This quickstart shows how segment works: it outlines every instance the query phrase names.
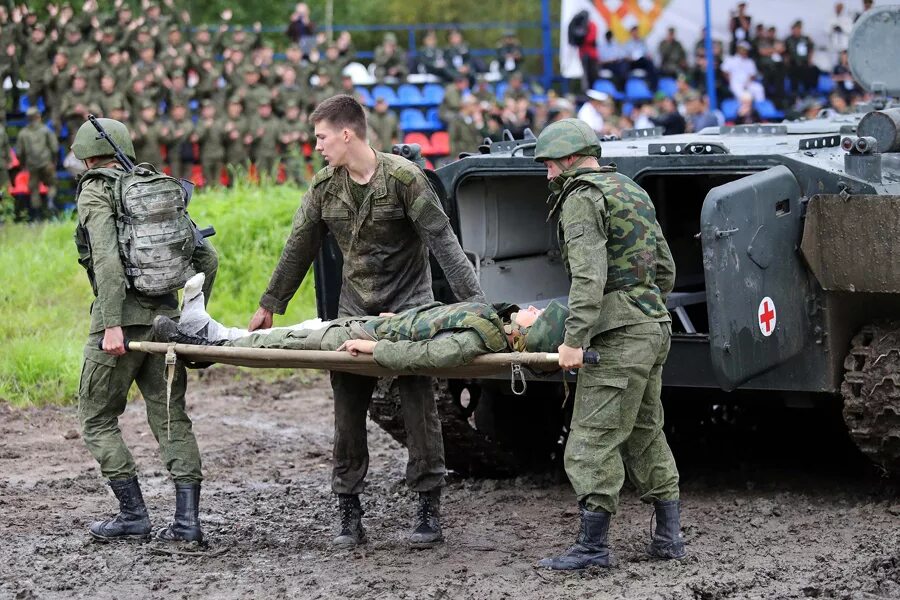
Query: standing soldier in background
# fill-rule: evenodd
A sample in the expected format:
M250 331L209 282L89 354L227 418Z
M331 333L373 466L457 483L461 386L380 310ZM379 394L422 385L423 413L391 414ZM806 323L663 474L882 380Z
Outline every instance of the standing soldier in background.
M194 125L189 116L186 104L173 104L170 108L171 118L162 128L163 138L167 147L167 156L172 176L178 178L191 179L194 156L193 145L191 138L194 132Z
M27 109L28 125L19 132L17 139L17 154L22 165L29 173L28 189L30 194L29 219L33 221L43 217L47 217L55 211L56 181L56 167L59 149L58 141L55 135L41 120L41 115L38 109L32 106ZM46 206L42 206L40 191L41 182L48 187Z
M333 235L343 255L342 285L337 316L376 315L385 312L398 312L434 301L428 250L437 259L458 301L484 301L473 267L464 254L439 201L422 170L404 158L372 150L366 139L366 119L363 107L349 95L337 95L321 103L310 117L317 141L316 148L330 165L316 174L298 210L291 233L258 308L248 327L250 331L271 327L274 313L283 314L309 269L328 231ZM430 547L443 541L439 520L440 494L446 474L440 423L430 377L397 377L403 418L406 425L409 459L406 473L408 486L419 495L418 519L408 539L413 547ZM366 542L359 494L363 492L369 459L366 437L366 417L376 378L331 372L335 409L335 426L332 489L338 495L340 530L333 544L349 548Z
M91 307L91 320L78 395L78 414L85 442L119 502L119 514L111 519L92 523L89 533L99 541L147 539L152 529L137 477L134 461L122 437L117 418L125 411L129 389L136 382L144 398L150 428L160 447L161 456L176 485L176 508L174 522L156 533L157 540L203 543L199 514L199 495L202 478L200 454L185 405L186 370L179 360L170 372L171 398L167 397L165 356L126 351L125 340L149 340L153 319L159 314L175 319L179 316L177 293L151 296L138 291L135 278L147 275L134 265L123 263L117 224L123 186L117 184L125 177L139 177L125 172L115 158L111 145L99 137L92 123L86 122L78 129L72 149L76 158L84 161L87 170L80 181L76 196L79 225L75 231L80 263L85 267L96 298ZM204 294L210 292L218 264L214 248L204 240L192 250L191 267L205 274ZM132 161L136 156L126 125L110 119L98 119L111 138ZM144 185L156 191L158 199L172 193L173 179L154 173L145 177ZM176 228L159 212L158 231L169 232ZM185 257L169 247L165 265ZM152 277L161 278L170 274L154 273Z
M393 144L398 143L401 139L398 119L395 113L389 110L388 105L384 98L379 96L376 100L373 111L369 114L368 119L369 125L376 137L372 146L378 150L385 152L391 152Z
M450 160L456 160L461 152L476 152L488 134L482 111L478 101L473 94L463 99L459 116L451 121L449 125L448 135L450 144Z
M256 118L251 121L250 130L253 140L253 161L256 166L257 174L259 178L268 177L274 179L277 174L276 170L278 154L278 136L282 132L281 120L273 115L271 103L267 98L258 105Z
M204 99L201 104L201 117L196 124L193 141L199 144L202 169L205 186L210 187L218 186L221 172L225 164L225 125L224 120L216 117L216 107L212 99Z
M226 162L229 166L229 185L234 186L238 168L246 170L249 166L250 155L248 150L253 139L250 133L248 119L244 116L242 100L235 96L228 100L227 111L227 118L224 126L225 138L225 148Z
M298 103L290 99L284 106L285 113L279 140L283 147L283 162L287 180L296 184L300 184L306 181L304 147L312 138L311 132Z
M5 126L0 126L0 203L2 203L4 198L7 194L10 181L9 175L10 155L11 150L8 137Z
M611 518L616 512L626 472L645 502L654 502L656 527L646 551L653 557L665 559L682 558L685 554L680 525L679 474L663 431L663 409L660 401L662 368L670 347L671 325L665 299L674 287L675 265L656 218L654 206L646 192L627 177L599 164L600 146L595 132L579 119L565 119L547 126L537 140L534 159L547 165L552 218L559 213L558 234L563 260L571 279L565 341L559 348L559 363L562 369L579 368L570 432L565 449L565 469L578 498L582 525L575 545L559 557L540 560L539 566L560 570L612 565L607 538ZM582 352L589 348L599 353L600 364L582 368Z
M157 118L157 107L155 101L148 99L143 99L139 105L139 116L134 125L131 132L134 148L138 162L147 162L162 172L164 161L162 150L164 144L163 125Z

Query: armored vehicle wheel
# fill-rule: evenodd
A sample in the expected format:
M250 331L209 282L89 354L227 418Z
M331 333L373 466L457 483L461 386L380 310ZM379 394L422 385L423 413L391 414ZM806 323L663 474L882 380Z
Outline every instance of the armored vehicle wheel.
M537 448L548 448L558 440L561 430L561 425L553 429L561 415L558 403L544 401L542 405L560 415L557 419L548 419L532 412L540 399L526 397L515 406L497 402L496 394L485 391L478 385L459 380L436 379L434 391L442 426L447 468L467 476L488 477L510 477L527 470L548 466L551 462L550 451L536 452ZM381 379L376 387L370 407L370 417L402 445L406 444L406 432L401 413L399 395L393 379ZM521 429L521 424L528 422L542 427L544 435ZM517 419L507 419L512 408L517 408ZM535 460L536 455L543 456L544 460Z
M900 322L865 325L852 340L851 347L844 364L845 374L841 389L844 402L843 415L852 439L864 454L886 471L895 475L900 474Z

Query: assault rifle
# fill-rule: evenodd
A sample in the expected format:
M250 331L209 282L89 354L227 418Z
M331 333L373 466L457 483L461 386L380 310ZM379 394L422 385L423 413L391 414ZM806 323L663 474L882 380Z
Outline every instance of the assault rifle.
M98 133L97 139L105 139L109 144L113 150L116 159L127 173L135 170L135 165L116 143L92 113L87 117ZM196 240L199 245L203 238L212 237L216 233L215 228L211 226L201 229L197 228L195 223L194 227ZM194 186L193 182L182 179L180 181L186 195L185 204L186 209L192 197Z

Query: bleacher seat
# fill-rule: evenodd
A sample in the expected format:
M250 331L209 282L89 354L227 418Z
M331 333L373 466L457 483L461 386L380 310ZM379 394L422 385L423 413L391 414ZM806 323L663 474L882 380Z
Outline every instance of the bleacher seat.
M658 80L657 90L662 92L670 97L674 97L678 91L677 81L673 78L665 77Z
M389 106L399 106L399 99L394 89L389 86L383 84L374 86L371 93L374 99L382 97L386 100Z
M398 87L397 92L398 98L401 106L419 106L424 104L424 100L421 92L417 86L409 84L403 84Z
M403 141L406 144L420 144L422 155L432 155L433 151L430 139L426 134L419 132L410 132L405 135Z
M439 84L432 83L424 85L422 92L425 105L432 105L437 106L443 101L444 95L444 88Z
M438 108L432 108L427 110L426 114L426 118L432 128L436 130L446 128L440 117L439 110Z
M827 95L831 93L834 89L834 82L829 74L825 73L821 73L818 78L817 91L822 94Z
M449 135L447 131L437 131L431 135L431 145L432 153L436 156L445 156L450 154Z
M626 116L630 116L634 109L634 104L631 102L625 102L622 106L621 114Z
M784 113L778 110L777 109L771 100L766 99L756 102L754 106L761 119L769 121L780 120L784 118Z
M739 101L734 98L728 98L721 101L720 108L723 115L726 121L733 121L736 119L739 106Z
M420 109L412 108L405 108L400 113L399 126L404 132L415 131L431 130L432 128Z
M374 106L374 99L371 94L369 90L365 87L357 86L355 90L363 104L370 107Z
M502 101L504 97L506 90L508 86L507 82L502 81L497 83L495 90L495 95L498 101Z
M624 97L623 93L617 89L612 81L605 79L598 79L593 83L592 88L597 91L605 93L615 99L620 100Z
M19 107L19 112L24 113L31 105L28 95L24 93L20 95L18 109ZM46 108L44 100L42 96L39 96L37 100L36 105L39 111L43 114Z
M632 102L639 101L647 101L652 99L653 95L645 80L636 78L631 78L626 81L625 88L625 95L628 100Z

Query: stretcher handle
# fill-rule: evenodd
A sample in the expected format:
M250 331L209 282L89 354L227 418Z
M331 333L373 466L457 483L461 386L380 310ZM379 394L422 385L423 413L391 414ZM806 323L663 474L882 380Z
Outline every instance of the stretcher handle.
M582 362L586 365L594 365L599 364L599 353L592 351L583 351L583 357ZM558 360L560 354L556 353L549 353L546 355L549 360Z
M123 345L126 351L126 352L130 350L129 345L131 341L125 335L123 330ZM102 335L97 344L99 350L103 350L103 339Z

